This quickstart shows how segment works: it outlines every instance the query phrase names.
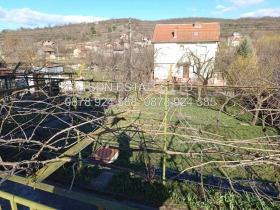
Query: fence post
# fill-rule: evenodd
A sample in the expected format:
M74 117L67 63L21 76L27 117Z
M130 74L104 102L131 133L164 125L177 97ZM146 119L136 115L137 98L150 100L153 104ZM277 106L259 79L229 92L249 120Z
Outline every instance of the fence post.
M172 74L172 65L171 63L168 75L167 82L165 88L165 94L164 111L164 144L163 151L164 149L163 164L163 168L162 175L163 183L165 186L166 182L166 153L165 153L167 149L167 122L168 108L169 104L168 95L169 81L171 80Z
M10 199L11 209L14 210L18 210L16 202L14 200L15 196L13 194L11 201Z

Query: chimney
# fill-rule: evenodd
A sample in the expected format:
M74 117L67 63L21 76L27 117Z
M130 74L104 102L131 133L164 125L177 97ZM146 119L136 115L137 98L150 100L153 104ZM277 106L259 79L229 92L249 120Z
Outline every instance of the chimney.
M173 32L172 33L174 39L177 39L178 28L174 28Z
M194 28L201 28L202 26L202 24L200 22L196 21L193 25Z

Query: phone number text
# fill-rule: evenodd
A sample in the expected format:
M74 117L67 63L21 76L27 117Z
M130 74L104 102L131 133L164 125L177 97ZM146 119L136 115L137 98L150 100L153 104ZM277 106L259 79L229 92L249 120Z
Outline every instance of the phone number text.
M138 102L140 106L141 103L145 106L153 107L170 106L182 107L187 106L198 105L196 106L212 107L217 105L217 104L214 98L210 98L208 97L200 99L196 99L187 97L175 98L164 98L154 97L146 98L142 101L140 101L135 97L130 97L120 100L116 100L116 98L96 98L92 99L88 98L67 97L64 102L66 106L89 106L102 107L106 107L110 105L116 104L119 106L135 106Z

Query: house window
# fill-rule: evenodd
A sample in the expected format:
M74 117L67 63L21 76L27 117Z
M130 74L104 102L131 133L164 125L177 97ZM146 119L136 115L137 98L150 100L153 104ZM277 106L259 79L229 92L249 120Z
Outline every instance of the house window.
M197 32L193 32L194 37L195 36L198 36L199 33Z
M180 45L180 50L184 50L184 45Z

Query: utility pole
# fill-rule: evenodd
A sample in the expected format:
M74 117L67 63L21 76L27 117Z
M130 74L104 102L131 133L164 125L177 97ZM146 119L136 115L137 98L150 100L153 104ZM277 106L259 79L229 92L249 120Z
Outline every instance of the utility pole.
M131 79L131 75L132 59L132 32L131 19L129 19L129 50L130 48L129 54L130 52L129 63L128 78L129 82Z
M56 46L57 54L56 58L58 61L59 56L58 45Z

